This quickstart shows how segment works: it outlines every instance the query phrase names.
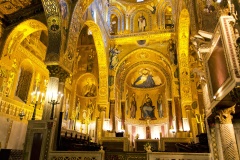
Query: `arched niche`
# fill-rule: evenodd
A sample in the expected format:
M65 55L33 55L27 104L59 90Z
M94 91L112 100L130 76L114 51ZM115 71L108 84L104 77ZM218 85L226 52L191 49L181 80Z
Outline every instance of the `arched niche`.
M116 87L115 95L116 101L119 101L119 96L121 99L121 103L124 103L124 112L119 110L119 106L115 105L116 116L121 117L121 114L124 114L125 120L125 124L129 124L134 126L139 125L146 126L146 118L143 117L141 109L145 97L148 93L152 101L152 106L154 106L154 117L151 118L151 124L157 125L159 128L168 122L169 114L168 100L172 98L172 89L173 71L168 57L163 53L158 52L147 48L143 48L134 51L130 53L124 58L120 62L116 69L115 81L115 89ZM136 87L132 84L141 76L141 72L142 68L147 68L149 69L154 80L156 80L156 85L149 87ZM134 118L130 115L131 111L130 111L133 93L135 97L137 105L136 113L136 117ZM162 103L163 116L159 116L158 105L157 101L158 101L160 94L163 100Z
M88 26L84 25L84 26L81 31L80 34L78 42L78 46L81 45L94 45L94 42L93 37L91 31L90 31Z
M158 3L157 8L157 22L159 29L165 29L165 11L166 11L168 7L172 8L171 16L172 15L176 14L175 13L175 8L171 6L175 6L173 5L171 0L165 0L167 1L162 1ZM173 16L172 18L174 20L175 20Z
M141 48L141 49L134 50L134 51L130 53L119 62L119 64L116 69L115 79L115 86L122 92L124 92L124 84L127 76L132 70L138 66L151 66L151 68L156 68L161 71L161 73L165 76L166 80L166 83L170 83L167 86L169 91L168 96L169 97L171 97L172 92L172 88L171 81L173 77L173 72L174 72L171 66L169 59L166 55L167 54L162 53L149 49L145 48Z
M167 108L167 101L166 101L168 97L168 87L165 85L169 85L169 83L166 83L167 80L161 70L156 67L151 65L152 64L146 64L142 65L139 65L131 69L128 73L125 80L124 87L126 100L126 116L125 116L128 121L133 121L134 119L139 120L144 120L147 118L142 114L144 114L142 109L143 109L145 101L145 96L148 95L152 102L151 101L151 106L153 110L151 111L153 115L152 115L151 119L154 120L158 119L159 120L163 118L166 118L168 109ZM133 107L132 104L132 98L133 94L135 96L136 104L136 112L134 117L134 113L132 111ZM159 96L163 97L162 98L161 106L158 103ZM163 107L161 108L164 114L160 116L159 112L160 108L159 107Z
M130 25L131 23L130 28L131 32L141 32L148 31L152 29L152 21L151 12L150 10L140 9L142 10L138 10L131 15L130 20Z
M111 30L109 31L113 30L114 34L112 32L112 35L117 34L124 30L125 22L125 18L123 12L124 12L121 6L117 5L115 6L110 6L108 13L108 21L109 19L108 23L109 27L113 27L109 29ZM111 35L111 32L110 33Z
M24 60L20 66L18 77L18 80L16 88L15 96L19 98L22 102L27 102L30 89L32 82L33 75L34 71L33 72L33 67L32 63L28 60Z
M95 109L96 111L96 106L98 94L98 83L97 79L93 74L89 73L85 73L78 78L76 84L76 92L75 90L76 96L75 108L76 112L76 119L79 120L83 121L84 119L89 118L90 121L95 120L93 115L96 114Z
M165 9L165 15L164 13L165 21L165 29L170 29L174 27L173 19L172 12L172 7L171 6L167 6Z
M112 14L111 13L110 20L110 34L113 35L117 34L118 32L118 17L116 15Z

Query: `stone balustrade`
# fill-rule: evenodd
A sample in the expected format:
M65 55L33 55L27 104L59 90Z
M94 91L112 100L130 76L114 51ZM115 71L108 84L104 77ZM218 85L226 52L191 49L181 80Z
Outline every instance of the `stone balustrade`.
M20 102L16 100L11 99L7 97L3 96L0 95L0 114L16 120L19 120L19 113L22 111L24 111L25 117L24 115L23 120L31 120L34 108L33 105L28 105L22 102ZM41 119L42 111L42 110L37 109L36 118L37 119Z
M147 155L147 160L173 160L171 159L178 160L211 160L211 154L209 153L187 153L171 152L148 152Z
M102 150L98 151L59 151L49 152L48 160L75 160L79 159L86 160L84 159L99 160L104 160L105 154L104 156L105 152Z

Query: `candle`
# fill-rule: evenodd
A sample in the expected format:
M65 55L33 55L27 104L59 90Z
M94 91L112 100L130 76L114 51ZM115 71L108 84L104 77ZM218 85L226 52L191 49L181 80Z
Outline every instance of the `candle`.
M42 93L40 102L42 102L44 97L44 93Z
M40 100L39 99L40 92L39 91L35 94L37 94L36 97L36 101Z
M31 102L34 102L34 96L35 92L32 92L31 95Z

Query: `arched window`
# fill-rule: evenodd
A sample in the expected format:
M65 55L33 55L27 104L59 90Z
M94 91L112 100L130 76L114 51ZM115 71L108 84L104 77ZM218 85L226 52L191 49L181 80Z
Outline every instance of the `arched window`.
M170 29L174 27L172 16L172 8L169 6L168 6L165 11L165 27L166 29Z
M21 99L22 101L26 102L28 97L29 90L31 83L33 72L31 68L31 66L27 65L22 65L21 70L20 68L20 73L19 77L18 84L17 88L16 93L15 95Z

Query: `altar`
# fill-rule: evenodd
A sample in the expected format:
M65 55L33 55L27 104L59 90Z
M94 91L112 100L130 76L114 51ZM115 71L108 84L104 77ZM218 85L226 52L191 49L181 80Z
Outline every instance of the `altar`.
M159 139L135 139L134 147L135 145L135 151L146 151L144 150L144 146L147 142L148 143L151 145L152 149L152 151L159 151L160 149L160 143Z

